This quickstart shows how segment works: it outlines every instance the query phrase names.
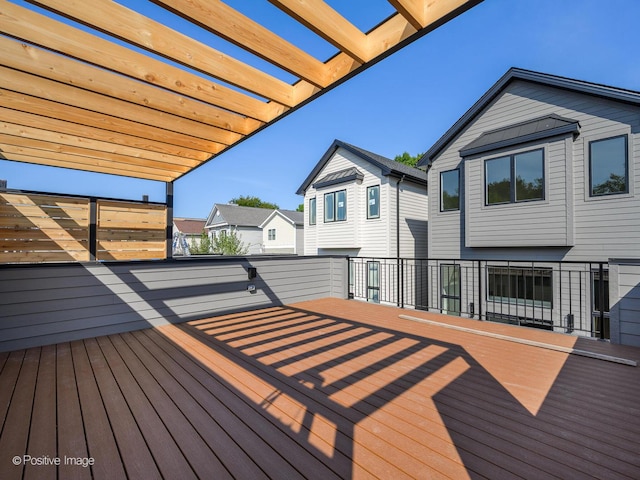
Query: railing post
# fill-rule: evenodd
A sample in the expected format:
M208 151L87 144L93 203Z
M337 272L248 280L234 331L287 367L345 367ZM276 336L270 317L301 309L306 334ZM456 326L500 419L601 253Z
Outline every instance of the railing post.
M478 272L478 320L482 320L483 311L482 310L482 273L481 268L482 262L481 260L477 260Z
M605 299L604 290L604 266L603 262L599 262L599 280L598 284L599 306L599 313L600 325L599 340L605 340L604 323L604 303Z
M89 261L93 262L97 260L97 200L94 196L89 199Z
M400 300L400 307L404 309L404 259L400 259L400 281L401 279L400 288L400 293L401 291Z

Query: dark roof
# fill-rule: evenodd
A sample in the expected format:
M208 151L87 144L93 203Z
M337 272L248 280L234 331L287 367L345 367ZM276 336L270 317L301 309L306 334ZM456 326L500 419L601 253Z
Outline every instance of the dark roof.
M535 119L483 133L476 139L461 149L460 153L463 157L518 144L558 135L569 133L578 133L580 128L578 121L565 118L552 114L544 117Z
M380 168L384 176L390 175L399 177L404 176L408 179L426 185L427 176L425 171L401 163L338 140L335 140L299 188L296 193L302 195L309 187L325 165L330 159L338 148L342 148L356 155L360 158Z
M201 234L204 229L206 221L205 219L174 218L173 220L176 227L179 232L186 234Z
M313 184L313 188L319 188L355 180L362 180L365 176L355 167L351 167L346 169L331 173L323 177Z
M418 166L428 166L435 158L463 129L467 127L484 108L491 102L514 80L522 80L586 94L640 106L640 92L613 87L564 77L516 68L511 68L430 148L418 162Z
M240 206L232 204L214 204L211 214L207 222L207 227L213 227L217 225L246 226L257 227L263 223L266 219L274 210L270 209ZM216 209L220 214L212 218L213 214Z
M279 212L293 222L294 224L299 225L303 225L304 221L304 212L295 211L291 210L278 210Z

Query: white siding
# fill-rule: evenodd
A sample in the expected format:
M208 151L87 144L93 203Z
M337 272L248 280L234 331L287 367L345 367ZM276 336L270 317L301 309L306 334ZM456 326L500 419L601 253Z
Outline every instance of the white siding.
M441 258L535 258L575 260L605 260L611 257L640 257L640 148L640 108L588 95L517 80L509 84L501 95L483 110L469 126L437 157L429 174L429 185L435 200L430 202L429 255ZM476 159L470 159L461 171L461 212L439 212L440 172L460 167L463 163L458 151L484 132L544 116L552 113L579 121L581 129L579 137L566 143L556 138L549 142L541 141L528 146L544 146L548 152L548 167L545 180L548 187L545 204L518 204L505 206L501 215L492 215L484 208L482 168ZM629 164L630 194L590 199L588 191L588 141L621 134L629 134ZM563 170L561 157L564 149L567 168ZM518 147L503 153L516 151ZM566 206L561 210L563 200Z
M264 246L263 253L296 253L296 227L277 213L268 222L263 225L262 234L262 241ZM275 240L269 240L269 230L275 229Z

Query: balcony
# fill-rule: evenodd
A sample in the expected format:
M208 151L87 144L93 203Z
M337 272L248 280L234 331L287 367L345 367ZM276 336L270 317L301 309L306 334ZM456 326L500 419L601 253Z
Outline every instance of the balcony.
M276 273L286 259L256 261L258 293L244 293L257 302L241 311L187 320L188 298L200 311L224 298L228 309L232 291L248 281L241 261L166 262L140 270L144 262L110 266L113 276L101 275L114 303L128 303L130 319L148 320L121 326L120 332L0 353L0 478L420 478L638 478L640 474L640 405L640 369L630 365L640 360L640 349L550 332L336 298L346 296L328 287L346 273L346 260L324 263L328 274L318 282L316 298L302 300L282 294L309 266L309 259L294 259L302 266L297 273L288 264L289 280ZM34 266L15 266L1 271L6 274L34 277ZM229 273L226 290L212 276L212 264ZM7 295L0 295L1 303L15 314L17 300L10 306ZM161 279L163 270L172 270L170 283ZM31 329L45 332L52 328L43 323ZM154 310L166 320L161 324L150 312ZM39 303L55 305L41 293ZM7 293L9 282L3 282L1 292Z

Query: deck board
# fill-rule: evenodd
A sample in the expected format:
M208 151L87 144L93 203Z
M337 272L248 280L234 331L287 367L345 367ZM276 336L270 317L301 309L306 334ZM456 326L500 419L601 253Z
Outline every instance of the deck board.
M353 479L376 478L490 479L503 478L542 479L640 479L640 368L580 357L399 318L406 310L345 300L325 299L286 306L243 312L150 329L0 354L0 478L126 479L149 478L264 478ZM515 327L412 311L411 316L638 360L640 349ZM33 456L94 458L90 467L14 465L11 458L27 454Z

